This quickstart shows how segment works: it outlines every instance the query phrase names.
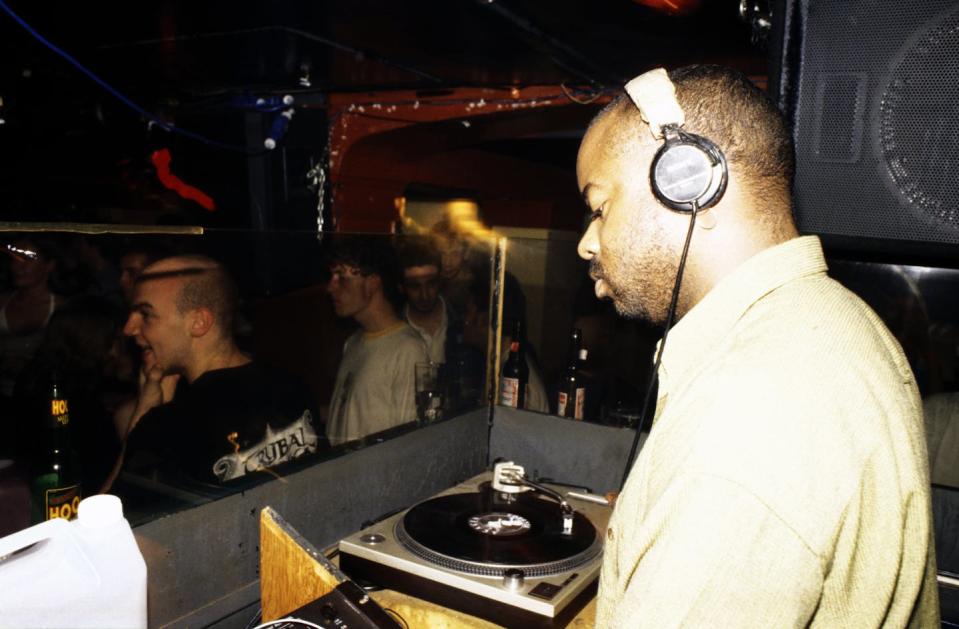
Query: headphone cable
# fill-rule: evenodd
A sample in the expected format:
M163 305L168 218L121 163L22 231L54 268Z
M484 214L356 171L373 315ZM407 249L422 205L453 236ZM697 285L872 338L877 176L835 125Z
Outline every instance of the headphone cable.
M620 491L622 491L631 470L647 415L652 392L658 381L658 374L669 331L672 327L688 253L695 223L699 208L697 203L693 200L688 230L678 267L663 336L660 343L643 401L641 414L627 460L620 485Z

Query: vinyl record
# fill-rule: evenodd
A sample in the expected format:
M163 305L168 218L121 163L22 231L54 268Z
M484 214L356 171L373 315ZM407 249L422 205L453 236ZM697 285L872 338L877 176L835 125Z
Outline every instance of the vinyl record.
M575 512L572 535L563 535L561 508L555 501L528 492L518 495L513 502L504 501L498 492L490 490L487 485L480 492L444 495L426 501L411 508L397 526L398 538L412 550L433 561L461 571L487 573L473 568L477 565L517 567L562 563L562 570L590 558L599 551L594 527L581 513ZM544 574L554 572L546 566Z

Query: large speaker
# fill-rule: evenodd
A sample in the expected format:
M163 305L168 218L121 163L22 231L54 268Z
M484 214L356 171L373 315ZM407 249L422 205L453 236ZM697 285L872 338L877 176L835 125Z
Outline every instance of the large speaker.
M959 4L954 0L782 0L773 7L776 18L770 88L792 123L797 159L794 198L798 225L802 232L820 234L848 247L911 253L925 247L959 256L959 180Z

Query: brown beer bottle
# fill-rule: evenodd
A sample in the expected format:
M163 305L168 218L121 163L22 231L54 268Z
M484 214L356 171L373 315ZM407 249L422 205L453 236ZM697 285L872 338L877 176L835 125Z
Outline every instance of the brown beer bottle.
M583 420L586 397L585 379L581 369L581 360L585 360L585 350L581 347L581 330L575 327L571 333L567 361L567 366L559 386L557 402L557 416Z
M52 380L51 391L44 417L46 425L46 439L41 450L37 468L31 484L31 520L33 524L55 518L74 519L81 498L80 485L80 477L75 453L72 447L70 436L68 401L61 393L55 374Z
M529 368L526 362L523 342L522 323L517 320L514 325L510 347L509 357L503 367L500 382L500 404L506 406L522 409L526 408L526 398L529 376Z

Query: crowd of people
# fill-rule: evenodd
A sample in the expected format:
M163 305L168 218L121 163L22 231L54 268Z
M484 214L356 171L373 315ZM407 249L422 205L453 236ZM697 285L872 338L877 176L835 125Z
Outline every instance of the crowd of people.
M245 314L236 280L225 262L158 241L117 242L83 236L44 238L32 235L13 238L6 249L9 291L0 295L0 400L6 409L2 458L20 459L26 471L45 445L44 410L53 377L70 402L73 442L81 463L84 495L111 490L122 472L165 474L167 478L217 484L262 471L417 421L415 365L432 364L439 369L448 393L444 402L448 412L462 410L479 403L484 384L489 316L489 259L446 222L438 225L432 234L392 238L345 236L327 240L323 256L329 305L336 316L356 327L343 346L328 349L340 355L331 398L319 400L297 375L258 360L236 333Z

